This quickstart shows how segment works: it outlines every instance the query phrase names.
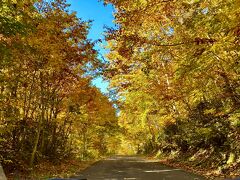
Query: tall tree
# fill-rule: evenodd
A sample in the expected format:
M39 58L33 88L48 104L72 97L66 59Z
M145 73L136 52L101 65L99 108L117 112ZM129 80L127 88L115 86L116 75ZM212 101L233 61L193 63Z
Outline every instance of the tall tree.
M239 138L236 132L238 123L239 95L239 23L238 19L240 7L239 1L235 0L225 1L218 0L214 1L202 0L190 1L135 0L131 1L119 0L106 0L105 3L111 3L116 7L115 20L117 29L108 29L106 37L108 44L107 48L111 50L107 56L110 61L105 75L111 82L112 87L117 90L122 100L120 105L121 109L121 121L126 121L125 126L129 132L136 135L141 128L133 126L142 122L142 116L146 119L143 130L147 133L142 143L148 144L149 140L156 134L158 140L153 150L170 151L180 151L185 152L187 148L197 152L200 148L211 149L217 149L229 155L229 151L234 151L239 157L239 150L225 150L231 147L235 147ZM147 122L151 122L153 131L149 127ZM133 118L134 124L129 128Z
M91 80L95 76L94 71L98 69L100 64L94 45L87 37L91 23L83 21L76 16L76 13L69 13L68 9L69 5L63 0L58 0L54 1L2 1L0 14L3 18L1 24L0 35L1 51L0 72L0 126L0 160L6 169L13 172L15 168L22 169L26 169L27 166L31 167L36 163L45 159L50 159L54 161L58 159L69 157L73 154L77 156L78 150L82 148L81 144L84 144L85 152L81 154L85 158L88 156L97 156L103 153L107 153L102 146L107 146L108 137L111 132L110 128L117 129L117 122L114 108L106 96L100 93L96 88L91 86ZM92 148L86 149L97 141L100 141L94 152Z

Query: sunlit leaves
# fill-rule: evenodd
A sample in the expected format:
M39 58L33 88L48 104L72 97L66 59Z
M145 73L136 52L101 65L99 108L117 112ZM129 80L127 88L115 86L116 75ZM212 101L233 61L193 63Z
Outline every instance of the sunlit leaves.
M177 1L170 1L154 0L146 1L134 0L130 2L122 0L106 0L107 3L113 3L117 10L115 14L118 29L108 31L107 38L109 42L108 47L111 51L108 55L109 62L108 71L106 75L110 80L112 87L118 90L121 101L120 105L121 109L120 121L128 131L129 135L138 137L139 132L143 133L145 143L149 145L149 140L153 143L159 143L163 151L167 149L170 151L187 149L207 148L213 147L217 148L231 144L236 147L235 141L230 140L238 138L236 128L238 124L238 110L240 106L239 92L239 15L240 5L238 0L222 1L193 0ZM156 134L161 138L156 142L152 137ZM229 136L224 135L227 131L231 131ZM232 130L230 124L235 127ZM152 120L150 125L148 119Z
M0 151L4 155L0 161L10 160L12 163L7 165L9 166L16 164L17 168L26 167L28 163L31 167L39 158L53 159L64 158L75 152L78 157L85 158L96 157L102 153L107 153L99 146L93 147L93 143L105 141L101 146L107 146L110 134L117 129L117 121L115 111L107 96L103 95L97 88L91 86L91 81L101 64L97 57L97 53L94 49L94 43L87 39L88 32L92 22L85 22L78 18L75 13L69 13L68 6L64 0L48 1L0 1L0 14L1 18L0 27L0 104L0 125L1 139L0 146L5 148Z

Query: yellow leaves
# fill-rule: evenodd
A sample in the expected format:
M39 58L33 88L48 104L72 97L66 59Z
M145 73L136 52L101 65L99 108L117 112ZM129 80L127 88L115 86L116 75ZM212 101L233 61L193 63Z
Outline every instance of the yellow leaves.
M236 154L232 152L231 152L227 161L227 164L230 165L234 163L235 161L236 163Z
M211 128L199 128L196 130L196 134L197 133L201 136L208 138L211 136L212 132Z
M228 118L230 121L232 125L232 126L236 127L240 127L240 113L239 112L231 114L229 118Z
M176 123L176 119L175 119L170 115L162 115L160 118L159 125L162 127L169 126L167 125L175 124Z
M58 118L61 119L62 119L66 118L67 114L67 113L63 111L64 112L60 112L58 115Z
M191 4L197 3L201 1L199 0L187 0L184 2Z
M214 115L216 113L216 109L214 108L210 108L212 109L208 109L204 111L204 114L206 115L210 114L208 115Z
M237 133L240 126L239 113L234 111L239 108L239 48L239 0L214 0L210 1L206 0L160 1L151 0L143 1L139 0L125 1L119 1L113 4L121 10L116 12L116 21L119 26L115 33L115 39L109 42L109 47L111 51L107 57L109 61L109 66L111 86L119 91L121 110L119 121L126 130L126 134L137 139L133 144L140 141L153 141L151 138L154 131L160 137L166 137L166 144L171 147L177 145L179 149L186 148L211 148L226 147L238 139ZM150 113L156 109L155 115ZM225 136L228 132L230 136ZM163 143L159 140L159 144Z
M133 5L133 7L137 9L138 8L143 8L143 6L146 6L148 2L146 1L148 0L137 0Z
M147 5L148 1L146 0L139 0L139 2L142 6Z
M11 3L16 4L19 2L16 0L11 0ZM21 2L21 1L20 0L20 2Z

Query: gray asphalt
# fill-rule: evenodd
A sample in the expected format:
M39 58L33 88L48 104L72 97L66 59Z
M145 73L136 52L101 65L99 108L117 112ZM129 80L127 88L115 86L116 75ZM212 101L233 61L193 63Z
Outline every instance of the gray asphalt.
M156 161L149 160L139 157L133 157L118 156L110 158L100 161L96 163L82 172L75 178L91 180L201 180L206 179L203 177L186 172L180 169L177 169L163 165Z

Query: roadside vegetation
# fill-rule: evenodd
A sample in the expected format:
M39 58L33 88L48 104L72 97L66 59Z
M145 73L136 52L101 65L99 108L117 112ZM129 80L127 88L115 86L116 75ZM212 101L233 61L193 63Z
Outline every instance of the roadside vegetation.
M193 167L207 170L210 174L223 175L231 175L240 174L240 90L240 23L239 19L240 11L240 1L236 0L183 0L179 1L171 0L106 0L105 3L113 3L116 8L115 21L117 25L117 29L108 29L107 33L108 47L111 51L107 56L109 60L108 68L105 73L111 82L111 87L115 89L119 96L119 106L121 110L119 120L120 125L125 128L125 138L133 144L137 153L153 154L159 157L169 158L185 162Z
M97 57L97 52L94 48L94 43L87 39L88 31L92 22L85 22L78 18L75 13L68 12L68 6L64 0L48 1L23 0L19 1L11 0L2 0L0 3L0 161L7 175L15 174L19 175L22 173L38 173L38 165L47 162L62 164L68 159L71 161L75 159L85 160L97 158L106 154L114 152L118 142L117 138L114 136L118 130L117 120L115 110L107 95L102 94L98 88L91 86L91 80L101 72L102 63Z
M95 161L83 161L75 159L70 160L68 159L69 160L64 160L57 162L49 161L45 160L45 161L34 166L34 168L28 171L26 170L22 172L9 173L8 176L8 180L35 180L41 180L55 178L68 178L79 175L79 173L88 167L92 165Z
M195 170L209 176L240 176L240 12L240 0L130 0L102 0L102 3L111 4L116 8L115 17L116 28L107 28L105 34L107 43L106 48L110 50L106 57L107 61L99 59L98 53L94 48L95 43L86 38L92 22L78 19L75 13L69 12L66 0L1 0L0 5L0 162L9 177L19 174L29 177L52 176L67 176L89 164L89 160L120 152L124 154L135 153L148 155L162 159L164 163ZM110 82L110 92L107 96L91 85L91 81L100 75Z

